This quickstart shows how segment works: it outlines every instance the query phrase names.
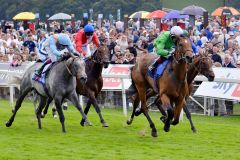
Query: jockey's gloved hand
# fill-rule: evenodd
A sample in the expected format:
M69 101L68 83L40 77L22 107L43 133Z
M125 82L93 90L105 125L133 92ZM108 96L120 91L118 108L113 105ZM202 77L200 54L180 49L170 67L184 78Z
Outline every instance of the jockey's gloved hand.
M175 52L175 48L173 48L169 50L169 55L171 55Z

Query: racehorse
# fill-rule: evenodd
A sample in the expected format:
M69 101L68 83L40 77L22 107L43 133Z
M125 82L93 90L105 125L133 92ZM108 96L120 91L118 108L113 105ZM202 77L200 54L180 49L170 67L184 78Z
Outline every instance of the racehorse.
M151 119L148 113L148 110L146 102L146 92L148 88L155 88L156 92L158 92L160 96L159 97L161 103L163 107L167 109L168 114L167 119L165 123L164 130L167 132L170 128L170 123L173 118L177 122L179 121L179 117L181 110L185 104L185 97L188 92L188 87L186 79L188 65L192 60L193 55L192 54L192 48L191 43L187 37L177 36L173 38L176 48L175 52L169 60L169 62L161 77L155 82L152 78L148 76L148 66L150 66L152 62L157 56L153 55L144 55L138 59L136 64L133 66L131 74L132 79L133 83L137 90L141 103L141 110L146 117L149 123L152 130L152 136L155 137L157 136L157 131L154 124ZM175 104L175 108L172 107L173 103Z
M76 92L81 95L88 97L88 99L84 112L87 116L90 107L92 103L94 107L99 116L101 122L103 127L109 127L103 118L102 114L96 99L101 90L103 86L102 69L108 67L109 63L110 56L108 48L105 44L101 44L99 48L95 51L91 57L87 58L86 63L86 73L88 78L87 79L86 83L82 83L81 81L77 80L77 85ZM48 107L51 102L50 100L44 110L43 115L44 117L47 113ZM83 127L85 121L83 118L80 123Z
M204 53L196 56L194 56L193 63L191 64L190 65L187 72L187 76L188 92L189 92L187 96L186 95L186 100L190 95L193 89L193 85L192 83L195 77L199 74L201 74L208 78L208 81L213 81L215 76L215 75L212 69L212 65L213 65L212 61L208 56L208 55ZM134 95L133 104L134 104L132 114L130 118L127 122L127 123L129 126L132 122L134 118L134 115L138 116L140 114L141 110L136 112L136 108L138 107L139 103L139 98L138 94L136 95ZM162 107L159 101L158 102L159 98L158 95L155 100L151 105L154 104L156 104L163 116L163 117L159 118L164 122L165 122L167 117L166 113ZM183 109L189 121L191 126L191 130L192 130L194 134L196 131L196 129L192 121L191 114L188 109L185 105ZM150 92L148 89L147 94L147 99L153 96L157 94L153 91L155 90L150 89Z
M77 57L71 56L68 60L57 62L53 66L51 70L50 70L46 79L45 86L38 82L32 79L33 76L36 69L39 68L42 63L35 63L32 67L28 68L23 77L20 86L20 92L12 115L9 120L6 124L7 128L11 126L14 120L15 116L23 101L25 97L30 91L35 90L40 96L40 101L37 111L36 109L36 114L38 121L38 126L40 130L42 128L41 123L41 112L42 108L46 105L47 100L50 96L50 98L54 99L56 108L60 118L60 122L62 126L62 132L66 132L65 125L64 123L65 119L61 106L63 100L66 98L70 100L80 112L87 125L89 125L89 122L80 105L78 102L77 94L75 89L76 87L76 77L84 83L86 82L87 76L85 72L85 66L84 62L81 57Z

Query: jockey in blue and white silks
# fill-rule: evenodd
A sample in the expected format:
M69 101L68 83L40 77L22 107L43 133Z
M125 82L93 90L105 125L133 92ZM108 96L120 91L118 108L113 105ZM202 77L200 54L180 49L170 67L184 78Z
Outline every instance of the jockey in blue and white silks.
M46 65L51 63L55 62L60 59L63 54L61 51L62 50L66 48L67 48L70 53L72 53L75 51L72 43L68 35L66 34L60 33L62 34L56 34L52 35L49 37L41 44L39 44L43 46L39 47L39 52L41 52L43 54L47 54L46 56L50 57L45 60L43 65L37 71L36 69L35 75L39 77L40 77L43 70Z
M39 59L43 62L46 61L47 57L48 59L48 54L44 48L44 44L47 39L45 36L39 43L38 46L38 55Z

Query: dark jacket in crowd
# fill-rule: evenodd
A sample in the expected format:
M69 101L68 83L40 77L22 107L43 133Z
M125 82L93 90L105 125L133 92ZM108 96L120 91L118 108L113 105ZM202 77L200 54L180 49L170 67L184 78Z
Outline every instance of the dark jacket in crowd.
M126 48L129 49L130 53L132 53L134 56L135 58L137 55L137 51L135 47L133 46L134 47L130 47Z
M216 62L220 62L218 63L222 64L222 61L221 56L215 53L216 54L212 54L212 59L214 63Z
M230 62L228 65L224 64L223 63L223 67L232 68L236 68L236 66L235 66Z

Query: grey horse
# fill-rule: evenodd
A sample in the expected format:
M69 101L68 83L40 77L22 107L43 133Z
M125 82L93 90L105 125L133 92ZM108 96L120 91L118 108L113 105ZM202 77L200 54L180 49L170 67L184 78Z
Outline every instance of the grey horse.
M48 98L54 99L55 104L59 117L62 127L62 132L66 132L64 123L65 119L61 106L62 103L65 98L70 100L74 105L80 112L83 118L87 122L86 125L90 124L82 108L78 102L78 99L76 91L76 79L78 79L85 83L87 79L87 76L85 72L85 64L81 57L77 57L72 56L67 60L56 63L49 72L46 79L45 88L38 82L32 80L33 75L36 69L40 67L43 63L36 63L28 69L23 76L20 86L20 92L12 115L6 124L7 128L11 126L14 120L15 116L23 101L26 95L34 89L40 96L40 101L38 109L36 110L36 114L38 121L38 126L41 130L41 112L42 108L46 105Z

